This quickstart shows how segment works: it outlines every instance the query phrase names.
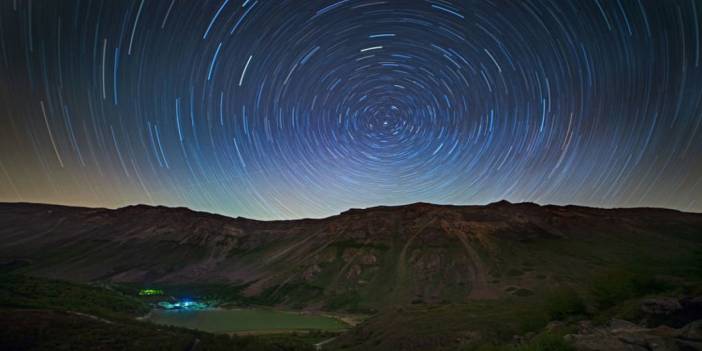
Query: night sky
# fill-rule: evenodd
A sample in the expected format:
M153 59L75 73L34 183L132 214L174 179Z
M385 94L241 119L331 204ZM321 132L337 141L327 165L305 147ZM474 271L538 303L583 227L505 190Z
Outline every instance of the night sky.
M107 207L141 203L177 206L262 219L328 216L350 208L418 202L480 204L501 200L610 207L655 206L702 212L702 1L698 0L460 0L288 0L134 0L91 1L85 0L0 0L0 201L24 201Z

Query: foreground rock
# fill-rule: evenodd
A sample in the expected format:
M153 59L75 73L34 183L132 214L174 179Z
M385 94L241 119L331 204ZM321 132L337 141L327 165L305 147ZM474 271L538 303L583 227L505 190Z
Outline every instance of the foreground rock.
M694 321L702 318L702 297L687 297L681 298L666 297L662 298L651 298L643 300L640 306L640 311L644 317L640 324L646 326L651 327L659 325L665 325L677 328L680 328Z
M678 329L665 326L660 326L653 328L646 328L627 321L619 320L611 320L607 326L593 328L586 324L581 326L578 334L565 335L566 340L572 343L576 350L583 351L677 351L702 350L702 320L698 320Z

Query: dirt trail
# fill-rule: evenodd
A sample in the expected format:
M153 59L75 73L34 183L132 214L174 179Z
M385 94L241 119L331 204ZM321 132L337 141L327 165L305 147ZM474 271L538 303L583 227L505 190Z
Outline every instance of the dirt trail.
M192 351L196 350L198 345L199 345L200 341L199 337L198 339L197 337L190 346L189 345L188 351Z
M473 298L483 299L486 298L494 298L500 295L493 288L488 287L487 270L478 254L472 246L464 233L455 233L456 237L461 241L466 251L471 267L471 272L472 288L469 296Z
M327 287L335 287L339 280L343 278L344 274L348 273L347 271L351 265L355 263L357 257L363 253L362 250L358 250L339 271L332 281L332 283ZM368 238L362 242L361 247L363 248L370 244L373 238ZM343 257L343 251L342 254Z
M424 224L419 228L416 231L407 241L403 247L398 257L397 276L396 280L398 284L402 284L406 281L407 267L406 257L407 251L413 242L427 227L435 222L435 219L431 219L431 220Z
M336 339L336 337L332 337L334 338L327 339L318 343L314 345L316 351L317 350L322 350L324 345Z
M98 321L108 324L113 324L115 323L111 321L97 316L79 312L71 311L66 311L71 314L76 315Z

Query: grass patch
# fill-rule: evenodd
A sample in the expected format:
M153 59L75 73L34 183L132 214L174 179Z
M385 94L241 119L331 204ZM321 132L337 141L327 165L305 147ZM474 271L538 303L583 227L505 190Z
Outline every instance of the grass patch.
M129 318L146 314L150 309L148 305L137 298L125 295L119 292L97 287L77 284L61 281L10 274L0 275L0 307L51 309L66 310L114 318Z
M567 287L562 287L562 288L551 290L545 294L545 309L550 319L555 320L562 320L568 317L576 315L583 315L587 313L587 307L584 300L574 289Z
M357 310L361 301L361 295L356 291L349 291L339 294L335 294L328 298L326 303L325 308L331 310L337 310L341 309L352 310Z
M221 350L256 351L308 351L315 350L311 343L298 337L280 335L273 337L219 335L172 327L155 326L149 323L133 321L107 322L95 320L87 317L58 311L44 310L0 310L0 344L7 350L157 350L204 350L217 351Z
M644 296L650 294L655 294L671 290L673 286L666 282L648 274L644 274L620 270L613 270L601 274L595 277L591 284L590 292L594 302L599 309L603 309L611 307L617 304L630 299Z
M117 350L190 350L196 345L198 350L285 351L305 351L314 350L312 341L328 335L320 332L307 335L239 336L218 335L182 328L161 326L133 319L148 312L149 307L139 299L111 289L47 279L10 274L0 275L0 345L9 350L86 350L90 349Z
M576 349L570 344L560 335L547 333L543 333L526 342L515 345L505 345L485 344L475 347L471 347L465 351L573 351Z
M561 336L547 333L539 335L527 342L516 346L512 350L519 351L573 351L576 349Z

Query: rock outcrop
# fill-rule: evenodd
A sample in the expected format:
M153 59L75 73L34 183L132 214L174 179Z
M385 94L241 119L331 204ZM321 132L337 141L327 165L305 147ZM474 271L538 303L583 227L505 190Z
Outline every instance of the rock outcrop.
M641 300L640 309L644 316L638 324L623 320L612 319L606 326L593 327L589 321L584 321L579 324L577 333L566 335L566 340L572 343L577 351L683 351L702 350L702 311L699 304L701 300L699 297L689 298L658 297Z
M700 337L702 325L700 321L693 322L679 329L663 326L652 328L645 328L629 322L618 320L612 320L607 326L578 331L579 333L566 335L566 340L572 343L576 350L581 351L681 351L702 350L702 337Z

